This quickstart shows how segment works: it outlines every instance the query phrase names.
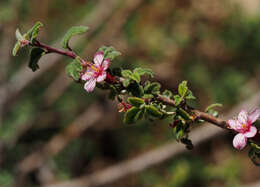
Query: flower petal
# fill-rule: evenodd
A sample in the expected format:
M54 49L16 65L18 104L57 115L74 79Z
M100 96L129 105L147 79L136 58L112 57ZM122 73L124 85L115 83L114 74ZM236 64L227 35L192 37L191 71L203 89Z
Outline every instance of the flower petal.
M255 136L257 132L257 128L254 126L252 126L248 129L250 130L245 133L244 134L245 137L250 138L254 137Z
M96 85L96 79L91 79L85 83L84 88L87 92L92 92L94 89Z
M104 70L108 69L108 68L110 64L110 59L105 59L102 64Z
M82 75L81 79L86 81L91 79L94 75L94 72L92 71L88 71L86 72Z
M242 124L247 124L248 118L248 112L245 110L241 110L238 116L238 121Z
M259 109L255 109L249 113L248 120L251 125L253 123L259 118L260 114L260 109L258 108Z
M247 138L242 134L240 133L236 135L233 140L233 145L236 149L241 150L246 146Z
M101 82L105 80L106 79L106 75L107 75L105 71L103 71L101 75L97 77L97 82Z
M95 65L100 66L101 66L104 58L104 52L100 51L102 52L97 52L94 56L94 61Z
M227 120L227 124L229 125L231 129L237 130L241 128L241 127L240 123L236 120L230 119L232 120Z

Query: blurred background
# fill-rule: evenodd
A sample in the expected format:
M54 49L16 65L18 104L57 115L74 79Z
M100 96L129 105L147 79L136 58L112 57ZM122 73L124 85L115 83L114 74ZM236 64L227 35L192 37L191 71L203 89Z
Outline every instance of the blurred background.
M202 109L214 102L224 103L221 114L229 113L233 115L241 108L241 103L249 109L260 105L259 87L260 59L260 0L221 0L215 1L201 0L43 0L0 0L0 187L34 187L38 186L57 187L111 186L116 187L194 187L213 187L222 185L226 187L249 186L260 186L260 177L259 168L253 165L247 155L247 149L241 152L236 151L232 146L233 135L212 126L214 133L204 128L195 136L202 141L195 141L195 149L187 152L183 145L176 144L168 123L161 121L152 122L144 121L134 125L124 125L121 120L122 116L117 111L116 103L111 102L108 98L108 93L97 89L91 95L85 92L82 85L73 83L65 74L64 67L71 60L54 54L47 55L40 60L40 70L34 73L26 66L28 59L28 49L22 49L17 57L11 57L11 52L15 39L15 30L18 26L22 32L27 31L37 20L45 24L41 31L40 40L53 46L60 47L61 38L70 27L76 25L85 25L90 27L90 31L84 36L75 37L71 43L73 47L81 56L91 60L95 51L102 45L111 45L124 54L111 65L115 67L132 68L139 66L152 68L156 75L154 79L162 83L163 88L175 90L181 80L188 80L191 89L198 100L194 105Z

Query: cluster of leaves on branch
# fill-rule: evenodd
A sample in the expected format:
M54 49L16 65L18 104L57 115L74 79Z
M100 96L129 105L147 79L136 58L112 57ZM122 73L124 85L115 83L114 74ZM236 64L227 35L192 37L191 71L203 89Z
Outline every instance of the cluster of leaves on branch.
M30 54L29 68L35 71L39 68L38 62L41 57L50 53L57 53L74 59L66 67L67 74L78 83L84 83L84 87L87 92L92 92L95 87L105 90L109 90L109 98L118 100L118 108L119 112L124 112L123 122L127 124L132 124L144 119L152 121L157 120L165 120L170 121L170 126L176 140L185 144L188 149L192 149L193 146L189 136L192 125L206 121L231 131L238 133L234 139L233 144L235 148L240 149L244 148L247 143L247 138L250 138L249 141L250 148L249 155L255 164L258 164L255 159L260 157L260 148L253 138L259 133L255 126L251 126L259 117L260 113L260 109L255 110L248 115L245 111L241 111L237 120L220 121L216 118L219 113L213 108L223 106L217 103L211 105L203 112L196 110L190 106L188 101L196 99L187 85L187 81L184 81L179 84L178 89L175 93L169 90L162 90L159 82L151 81L154 75L152 69L138 67L133 70L124 70L120 68L109 68L110 65L121 53L110 46L103 46L99 48L92 61L86 60L76 54L72 49L69 44L70 39L75 35L82 34L88 31L88 27L82 26L72 27L66 34L62 42L62 46L65 50L56 49L46 45L38 41L37 37L39 30L43 25L38 21L29 31L22 35L17 28L16 35L17 41L13 50L14 57L21 47L29 46L32 47ZM202 115L198 115L198 111ZM249 119L253 117L254 120Z

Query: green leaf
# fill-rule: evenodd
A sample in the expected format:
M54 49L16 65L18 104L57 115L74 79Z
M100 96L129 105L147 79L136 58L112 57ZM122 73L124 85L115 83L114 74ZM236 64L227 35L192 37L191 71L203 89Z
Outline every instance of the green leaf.
M116 57L121 55L122 54L118 51L113 48L115 47L109 46L103 46L101 47L100 47L98 51L103 51L104 53L104 57L105 59L109 58L111 61L116 58Z
M205 112L207 112L215 108L216 107L222 107L223 105L219 103L215 103L210 105L205 109Z
M66 49L70 48L69 47L69 40L70 40L72 36L80 34L82 34L88 31L88 27L86 26L75 26L71 28L70 28L65 35L62 42L62 47Z
M133 73L129 70L122 70L121 73L124 78L129 78L132 74Z
M177 95L175 95L174 98L174 102L177 107L182 101L183 100L181 96Z
M127 124L131 124L136 122L136 121L139 117L140 114L138 114L140 111L140 109L135 107L132 107L125 113L123 122Z
M127 77L125 80L124 78L123 85L124 87L128 87L130 83L130 81Z
M184 110L181 108L179 108L178 113L182 116L184 120L190 120L191 118L189 114Z
M19 29L16 29L15 36L16 34L16 39L19 40L23 40L24 38L20 32Z
M25 37L29 40L32 41L37 37L40 27L44 26L43 25L42 23L38 21L39 22L34 23L36 24L23 36L27 36Z
M150 84L147 84L144 88L144 92L147 94L158 94L160 91L161 86L158 82L154 82Z
M151 77L155 76L154 75L152 70L147 68L142 68L138 67L140 68L135 68L134 71L134 73L136 73L140 76L145 75L149 75Z
M173 128L173 133L177 141L179 141L183 138L185 137L185 133L181 123L177 125Z
M143 98L148 99L150 99L154 97L152 94L145 94L144 93Z
M15 56L16 56L21 46L21 42L19 41L17 41L14 46L13 50L12 51L12 55Z
M135 73L131 73L133 74L129 76L129 78L137 82L138 83L140 83L141 79L139 74Z
M184 98L185 97L188 90L187 83L187 81L181 81L183 82L179 84L178 88L178 92L180 96Z
M128 100L128 102L132 105L136 107L140 107L141 105L145 104L144 100L140 98L136 97L129 97Z
M166 90L161 94L164 96L170 99L174 98L173 97L173 93L171 91L167 90Z
M193 94L189 89L186 94L186 97L184 98L189 99L196 99L195 95L194 97Z
M145 108L146 108L146 112L150 115L154 117L161 117L163 115L162 112L158 111L160 110L155 107L156 106L150 105L146 105Z
M38 63L39 59L45 54L45 51L43 49L39 48L33 48L31 51L30 56L29 67L30 68L31 68L33 72L37 70L38 68L39 70L39 66Z
M72 62L66 66L66 73L75 80L76 80L76 81L80 79L80 74L82 70L82 66L80 60L77 58L72 61L74 62Z

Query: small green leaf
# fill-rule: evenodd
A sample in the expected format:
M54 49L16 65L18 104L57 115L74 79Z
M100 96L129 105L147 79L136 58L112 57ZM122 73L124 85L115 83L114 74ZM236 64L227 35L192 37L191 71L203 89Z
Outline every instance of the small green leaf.
M177 107L182 101L182 97L178 95L175 95L174 98L174 102Z
M133 74L129 76L129 78L137 82L138 83L140 83L141 79L139 74L135 73L131 73Z
M136 68L134 69L134 73L136 73L140 75L138 76L146 75L150 75L148 76L153 77L153 75L154 75L152 70L147 68L142 68L138 67L140 68Z
M20 32L19 29L16 29L15 35L16 33L16 39L19 40L23 40L24 38Z
M140 109L135 107L132 107L125 113L123 122L127 124L131 124L135 122L136 122L136 121L139 116L136 115L141 115L137 113L140 112Z
M196 99L195 95L194 97L193 94L189 89L186 94L186 97L184 98L189 99Z
M158 82L154 82L150 84L147 84L144 88L144 92L147 94L156 94L160 93L160 90L161 86Z
M66 73L75 80L76 80L76 81L80 79L80 74L82 70L82 66L80 60L77 58L72 61L74 62L72 62L66 66Z
M210 105L205 109L205 112L207 112L215 108L216 107L222 107L223 105L219 103L215 103Z
M13 50L12 51L12 55L15 56L16 56L21 46L21 42L19 41L17 41L14 46Z
M161 94L164 96L170 99L174 98L173 97L173 93L171 91L167 90L166 90Z
M130 80L126 78L125 80L124 78L123 85L124 87L128 87L130 83Z
M163 115L162 112L158 111L160 110L155 107L156 106L150 105L146 105L145 108L146 108L146 112L150 115L154 117L161 117Z
M98 51L103 51L104 53L104 57L105 59L109 58L111 61L115 59L116 57L121 55L122 54L118 51L113 48L115 47L109 46L110 47L105 46L101 46L103 47L100 47Z
M133 73L129 70L122 70L121 73L124 78L129 78L132 74Z
M154 97L152 94L145 94L144 93L143 98L148 99L150 99Z
M177 124L173 129L173 133L177 141L180 141L184 136L185 138L185 133L183 127L181 123Z
M181 81L183 82L179 84L178 88L178 92L180 96L184 98L185 97L188 90L187 83L187 81Z
M136 97L129 97L128 100L129 103L134 106L139 107L144 104L145 104L144 100L140 98Z
M184 110L181 108L179 108L178 113L182 116L184 120L190 120L191 118L189 114Z
M62 43L62 47L66 49L69 48L69 40L70 40L72 36L80 34L82 34L88 31L88 27L86 26L75 26L71 28L70 28L65 35L63 40Z
M33 72L37 70L38 68L39 70L39 66L38 63L39 59L45 54L45 51L43 49L39 48L33 48L31 51L30 56L29 67L30 68L31 68Z
M37 37L40 27L44 26L43 25L42 23L38 21L39 22L36 22L34 26L23 36L27 38L25 39L32 41Z

